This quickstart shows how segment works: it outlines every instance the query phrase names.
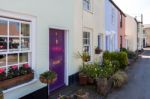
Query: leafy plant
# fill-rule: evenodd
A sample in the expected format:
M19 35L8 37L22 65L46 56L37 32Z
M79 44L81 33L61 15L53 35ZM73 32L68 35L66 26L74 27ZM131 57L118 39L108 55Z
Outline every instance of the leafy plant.
M115 60L111 61L111 62L115 70L115 72L119 70L120 66L120 64L118 60Z
M40 73L40 77L43 77L48 80L54 80L52 79L56 78L57 75L56 74L54 71L47 71L45 72L41 74Z
M7 78L9 79L19 76L19 72L18 67L19 66L15 65L8 68L8 73Z
M29 67L29 64L22 64L24 65L20 67L19 70L20 75L23 75L28 74L34 71L30 68L32 67Z
M103 54L103 60L111 60L111 56L109 51L105 51Z
M0 68L0 81L2 81L6 79L6 72L5 68Z
M111 61L107 60L104 60L103 65L104 66L100 68L100 70L101 74L100 72L101 77L108 78L110 78L113 73L114 73L115 69L116 68L112 65Z
M123 52L120 52L118 55L119 58L118 58L120 65L120 69L125 69L128 64L128 62L127 53Z
M128 53L128 50L125 48L121 48L120 50L121 52L125 52Z

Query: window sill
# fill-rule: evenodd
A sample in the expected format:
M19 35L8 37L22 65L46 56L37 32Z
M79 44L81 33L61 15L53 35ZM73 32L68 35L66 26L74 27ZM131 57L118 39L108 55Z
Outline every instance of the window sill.
M84 11L89 13L93 14L93 11L92 10L88 10L84 9Z
M5 90L2 92L5 94L12 91L25 86L32 84L38 81L39 80L35 78L35 79L32 80L26 83L22 84L19 85Z

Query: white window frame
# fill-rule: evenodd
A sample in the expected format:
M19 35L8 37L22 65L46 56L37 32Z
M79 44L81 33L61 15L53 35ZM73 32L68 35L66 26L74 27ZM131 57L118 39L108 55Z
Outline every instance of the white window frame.
M103 49L104 44L103 46L104 42L104 39L103 41L104 35L102 33L99 33L98 37L99 35L99 38L98 43L99 41L98 45L99 44L98 46L101 48L99 49Z
M90 11L91 13L92 9L92 0L82 0L83 2L83 9L86 11Z
M37 77L39 77L35 74L37 74L36 67L36 34L35 36L36 32L36 30L37 26L36 28L37 17L35 16L28 15L26 14L13 12L5 10L0 9L0 16L2 17L14 19L18 20L22 20L22 21L24 20L32 22L29 24L31 25L30 28L30 35L31 39L30 37L30 42L32 46L30 46L30 50L32 51L31 55L32 55L31 59L29 59L29 60L31 64L32 69L34 70L34 75L35 73L34 78L34 79L35 80L31 81L32 83L36 81L37 81ZM21 87L26 85L28 84L22 84L24 85L20 85L6 90L5 92L9 92L10 91ZM28 83L29 85L30 83L30 82Z
M6 70L6 74L7 74L9 67L16 65L17 65L19 69L20 65L27 64L32 67L31 62L32 52L31 48L32 44L31 41L32 43L31 36L32 36L31 32L32 34L31 29L31 22L29 22L13 19L0 17L0 21L1 20L7 21L7 35L0 35L0 37L6 37L7 39L7 49L5 50L0 50L0 55L6 55L6 62L5 64L7 65L3 66L0 66L0 68L5 68ZM19 36L13 36L9 35L10 33L9 28L9 24L10 22L14 22L19 23ZM11 38L19 38L19 43L20 47L17 49L10 49L9 46L9 39ZM21 36L21 26L22 22L24 24L29 24L30 29L29 33L30 32L29 36ZM9 55L12 54L17 54L18 59L16 64L13 64L9 65L8 62L8 55ZM21 41L22 37L23 39L28 38L29 40L29 49L27 49L21 50L24 48L21 48ZM19 55L21 53L28 53L28 62L20 62Z

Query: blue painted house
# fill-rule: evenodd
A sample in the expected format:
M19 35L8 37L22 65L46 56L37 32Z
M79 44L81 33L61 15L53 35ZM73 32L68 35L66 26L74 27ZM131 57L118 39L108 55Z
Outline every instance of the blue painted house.
M114 4L109 0L105 0L105 35L104 40L105 42L104 47L105 45L105 50L112 51L117 51L119 50L118 45L118 10Z

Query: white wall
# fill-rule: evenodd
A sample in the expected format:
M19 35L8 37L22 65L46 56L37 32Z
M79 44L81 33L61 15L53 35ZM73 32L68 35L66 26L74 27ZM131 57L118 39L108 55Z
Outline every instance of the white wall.
M36 52L36 63L35 61L37 75L38 75L46 70L48 70L49 66L49 28L52 27L60 27L69 30L69 38L72 38L73 36L73 16L74 16L73 12L75 4L74 6L74 0L61 0L63 1L57 0L44 0L46 1L38 0L12 0L14 1L6 0L0 0L0 10L5 10L12 13L16 13L19 15L28 15L33 16L35 17L37 21L36 26L36 48L35 46ZM23 86L23 87L15 89L4 94L5 98L6 99L16 99L27 94L36 90L44 86L42 84L37 81L27 86ZM69 69L72 68L72 56L69 54L72 54L72 39L69 39L69 47L68 54L69 52L68 59L68 66L70 66ZM71 74L70 71L69 74ZM0 14L1 16L1 12Z
M12 13L16 13L19 15L25 15L34 16L36 19L36 43L35 47L36 51L36 63L35 61L37 75L38 75L46 70L48 70L49 66L49 29L50 27L54 27L68 30L68 61L68 75L71 75L77 72L78 72L79 68L81 64L81 60L76 58L77 51L82 52L83 44L82 39L83 31L86 30L90 30L92 33L92 61L98 58L103 54L99 55L95 55L94 52L94 48L98 45L97 38L98 34L101 33L105 33L105 29L104 10L105 12L104 5L104 1L106 0L92 0L92 12L87 12L83 10L82 0L44 0L46 1L38 0L12 0L14 1L6 0L0 0L0 10L4 9L5 10ZM27 94L43 87L43 84L42 84L38 81L32 83L27 86L23 86L21 87L8 92L5 95L5 99L16 99Z
M79 69L81 65L81 59L77 58L76 57L77 51L82 52L83 46L82 38L83 36L83 31L90 31L92 35L91 34L92 43L91 41L92 49L92 60L99 60L99 57L102 55L95 55L94 52L94 48L98 45L97 38L98 34L100 33L104 33L104 25L105 27L104 20L104 0L92 0L92 10L91 12L83 10L82 0L75 0L74 6L75 5L76 5L74 11L74 18L73 39L73 52L72 54L73 58L72 63L73 61L72 67L69 68L69 74L74 74L72 73L78 72Z
M125 24L126 26L125 33L127 36L128 42L128 46L129 50L134 51L138 50L137 49L137 24L134 18L128 15L127 15Z

